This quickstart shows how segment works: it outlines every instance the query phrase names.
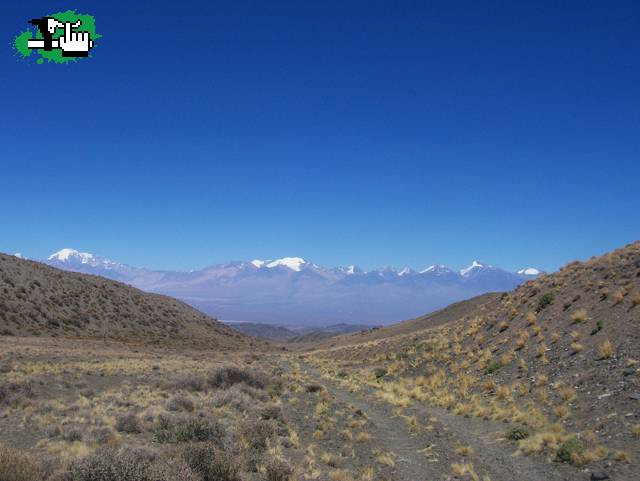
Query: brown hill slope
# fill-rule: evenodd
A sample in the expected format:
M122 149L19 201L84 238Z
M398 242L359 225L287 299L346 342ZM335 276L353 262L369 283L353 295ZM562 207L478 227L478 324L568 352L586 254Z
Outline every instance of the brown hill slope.
M253 339L235 331L179 301L169 297L146 293L127 285L99 277L63 271L38 263L0 254L0 335L99 338L105 337L112 340L150 344L183 344L193 347L228 349L243 349L255 346L265 346L264 342Z
M640 456L640 298L640 241L618 250L583 262L573 262L554 274L530 281L511 292L489 298L487 302L468 301L467 306L477 303L475 310L459 308L460 317L438 326L349 345L320 349L305 357L325 373L353 389L374 389L379 398L398 406L433 405L459 415L504 421L524 426L522 433L514 433L513 437L528 436L514 444L514 450L527 454L545 454L549 459L606 470L616 479L638 479Z

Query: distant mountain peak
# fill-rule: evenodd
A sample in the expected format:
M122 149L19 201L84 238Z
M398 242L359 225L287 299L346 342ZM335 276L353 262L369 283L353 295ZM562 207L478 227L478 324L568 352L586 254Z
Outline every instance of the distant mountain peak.
M87 252L81 252L72 248L64 248L59 251L49 256L46 260L53 265L57 265L74 266L85 265L93 267L103 267L111 270L115 266L123 266L123 265Z
M529 268L524 268L516 272L519 274L523 275L536 276L541 274L541 270L531 267L527 267Z
M411 268L405 267L397 273L399 275L397 276L402 276L407 275L412 273L413 271Z
M348 266L344 266L333 269L333 271L339 273L347 275L352 275L363 274L364 272L362 269L355 265L350 265Z
M22 254L18 252L14 254L13 255L13 256L19 259L28 259L22 255Z
M274 260L266 264L266 268L272 268L280 266L286 267L294 271L299 272L301 269L307 262L305 259L298 257L285 257L283 258Z
M473 262L467 267L461 270L460 273L463 277L466 277L478 269L491 268L492 266L481 262L477 260L473 260Z
M251 261L251 264L255 266L256 268L260 268L264 266L265 265L265 261L257 259L255 259Z
M77 250L70 248L64 248L59 251L49 256L48 260L52 261L56 260L61 262L65 262L70 259L75 258L80 260L86 263L95 258L94 254L80 252Z
M442 274L449 273L453 272L448 266L440 264L436 264L428 267L420 271L420 274L431 273L438 274Z

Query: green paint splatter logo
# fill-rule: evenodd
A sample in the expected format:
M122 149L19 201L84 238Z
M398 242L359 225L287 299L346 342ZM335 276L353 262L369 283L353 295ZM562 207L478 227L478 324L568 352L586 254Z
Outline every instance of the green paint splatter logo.
M92 57L91 52L95 46L95 41L101 37L95 30L95 20L93 16L86 14L80 14L73 10L58 12L39 18L33 19L28 22L32 27L16 36L13 45L17 55L22 58L33 57L37 57L37 63L52 62L59 64L78 61L78 59Z

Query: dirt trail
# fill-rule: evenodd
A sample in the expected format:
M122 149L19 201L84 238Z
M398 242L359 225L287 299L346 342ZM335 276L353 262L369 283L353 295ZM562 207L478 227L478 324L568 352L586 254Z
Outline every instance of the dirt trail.
M564 481L589 480L589 474L578 471L574 468L556 463L551 463L541 456L514 455L515 445L499 439L508 428L507 424L453 415L444 410L422 404L417 407L404 409L404 414L408 416L415 415L421 428L419 433L411 434L407 422L393 413L393 407L389 404L375 399L371 391L352 393L322 379L320 371L305 364L301 364L302 371L327 388L330 394L342 402L353 405L364 412L373 424L373 434L380 444L380 448L392 452L397 456L393 476L394 481L432 481L457 479L452 475L451 463L470 463L480 480L503 481ZM461 446L471 446L474 453L465 457L455 452ZM423 429L428 425L434 426L431 431Z

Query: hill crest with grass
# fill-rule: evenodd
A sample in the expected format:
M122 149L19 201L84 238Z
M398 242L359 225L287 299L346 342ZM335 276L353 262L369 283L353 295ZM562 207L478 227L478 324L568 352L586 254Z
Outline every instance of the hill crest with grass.
M133 343L228 349L243 349L267 345L264 342L245 336L178 300L166 296L144 292L125 284L96 276L65 271L5 254L0 254L0 335L65 337L103 339Z

